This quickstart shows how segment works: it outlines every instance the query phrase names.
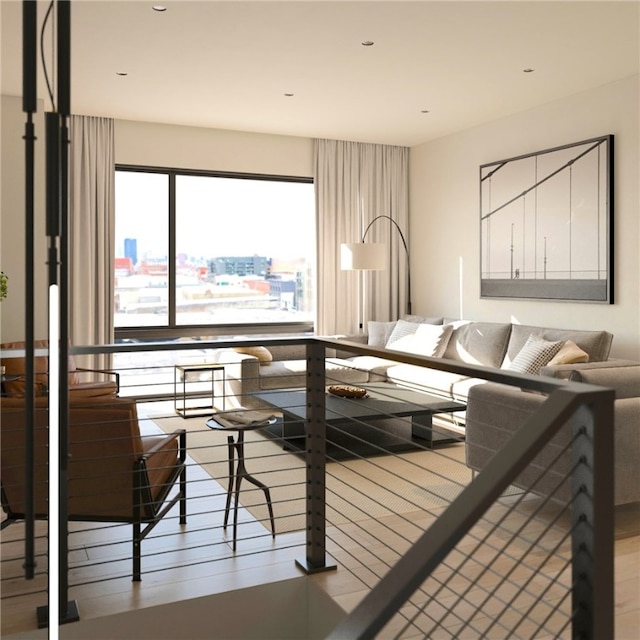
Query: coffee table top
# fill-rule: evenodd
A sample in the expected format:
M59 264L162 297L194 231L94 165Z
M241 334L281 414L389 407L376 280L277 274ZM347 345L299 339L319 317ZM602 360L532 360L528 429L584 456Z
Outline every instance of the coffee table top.
M400 417L405 416L461 411L467 409L464 404L418 391L382 382L358 385L368 391L368 397L353 399L345 398L326 393L326 422L357 418L363 419L374 418L387 415ZM255 392L251 395L297 418L306 419L306 390L302 388Z

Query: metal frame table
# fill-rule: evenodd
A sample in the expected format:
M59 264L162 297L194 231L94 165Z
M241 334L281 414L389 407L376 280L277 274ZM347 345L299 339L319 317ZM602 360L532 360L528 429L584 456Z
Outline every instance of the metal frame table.
M275 418L266 420L262 423L246 425L242 424L231 426L224 425L216 422L215 415L205 422L209 428L220 431L232 431L237 433L236 439L232 435L228 435L228 451L229 477L223 527L226 531L229 517L232 493L234 496L233 543L233 551L236 552L237 540L238 510L241 485L243 479L253 484L264 492L269 512L273 539L276 535L273 509L269 487L249 474L245 465L244 436L245 431L261 429L275 422ZM237 457L237 464L234 465Z
M216 372L221 372L223 389L222 400L222 408L225 409L225 396L224 389L226 384L225 369L223 364L204 363L203 364L185 365L174 365L174 409L176 414L180 415L184 418L210 415L215 409L215 388ZM187 407L187 397L202 397L198 394L188 394L187 389L188 375L194 373L201 373L204 372L210 372L211 392L211 404L191 407ZM179 396L178 391L178 373L181 374L180 378L182 382L182 406L178 407L178 400Z

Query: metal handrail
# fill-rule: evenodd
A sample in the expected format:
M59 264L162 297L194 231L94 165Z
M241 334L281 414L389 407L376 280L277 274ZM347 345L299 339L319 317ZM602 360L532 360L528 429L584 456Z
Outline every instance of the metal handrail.
M450 372L550 394L541 408L488 464L440 517L419 539L341 625L336 628L331 637L372 638L398 610L437 565L563 425L571 418L574 423L574 458L581 461L580 469L590 469L593 473L574 474L579 487L572 509L573 526L574 606L573 630L584 630L586 637L610 637L613 627L613 432L609 427L613 420L614 392L610 389L539 376L533 376L475 365L377 348L337 338L300 337L124 344L94 346L70 346L69 353L76 355L104 353L194 350L219 349L248 346L305 345L307 350L307 401L309 408L307 426L309 442L307 458L307 534L306 557L295 561L308 574L335 568L333 560L326 555L325 534L325 456L322 448L324 441L325 358L328 349L354 354L375 356L402 363Z
M605 427L613 412L614 391L606 389L573 384L569 388L556 390L544 403L539 412L530 417L514 436L490 461L471 484L463 490L451 505L419 539L357 607L329 636L329 640L373 638L400 608L518 475L577 410L581 410L581 418L574 426L574 433L588 434L592 451L596 451L592 487L581 478L580 492L594 496L594 512L589 519L583 510L574 509L572 515L581 531L586 528L598 542L598 552L579 534L574 536L574 557L589 558L594 563L574 570L574 637L613 637L613 483L611 478L613 466L613 432ZM591 404L590 417L583 409ZM577 456L587 456L591 452L583 451Z

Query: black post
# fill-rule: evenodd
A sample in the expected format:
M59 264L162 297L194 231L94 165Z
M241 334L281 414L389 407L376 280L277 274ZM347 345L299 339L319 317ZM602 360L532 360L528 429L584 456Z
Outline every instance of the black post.
M614 436L612 428L614 392L609 389L609 398L580 408L572 419L572 466L575 470L572 476L572 492L575 497L571 508L572 524L572 566L573 578L572 598L574 615L572 637L585 639L610 638L614 637L614 509Z
M336 569L336 564L327 564L326 545L326 453L325 364L325 346L309 342L307 346L307 399L306 422L306 510L307 514L306 531L306 558L296 560L296 564L307 574Z
M58 434L50 433L50 439L58 437L58 466L59 482L58 503L58 559L57 576L50 567L49 591L52 587L53 578L57 577L58 601L58 625L79 620L77 602L68 600L68 484L69 444L68 440L69 408L68 373L69 346L68 311L69 300L68 255L68 148L69 141L68 124L70 110L70 0L57 0L57 44L58 112L46 114L47 226L47 235L49 239L49 255L48 259L49 287L58 286L58 307L59 335L56 343L50 342L49 347L50 353L55 350L59 356L58 377ZM49 607L39 607L38 612L38 627L48 626Z
M37 49L37 2L23 0L23 110L27 115L24 138L25 142L25 383L26 387L25 394L25 558L24 563L25 579L33 579L36 565L35 554L34 471L35 378L34 373L34 307L35 303L34 270L34 186L35 173L34 150L36 137L34 132L33 115L37 110L37 76L36 71Z

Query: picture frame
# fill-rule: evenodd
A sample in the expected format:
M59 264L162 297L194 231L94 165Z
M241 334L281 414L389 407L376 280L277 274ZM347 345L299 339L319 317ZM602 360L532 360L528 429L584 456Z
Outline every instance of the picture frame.
M612 134L480 165L480 298L502 298L586 302L612 304L614 300L613 275L613 183L614 171L613 154L614 136Z

